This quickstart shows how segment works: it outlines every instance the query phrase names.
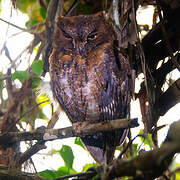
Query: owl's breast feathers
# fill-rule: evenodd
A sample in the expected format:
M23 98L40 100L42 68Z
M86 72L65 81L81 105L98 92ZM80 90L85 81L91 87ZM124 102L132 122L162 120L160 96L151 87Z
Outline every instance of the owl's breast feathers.
M123 96L122 92L125 92L126 85L128 80L125 71L119 71L114 58L113 53L110 49L111 43L107 43L102 46L89 54L88 58L84 58L79 55L74 56L70 54L66 54L60 53L55 49L51 56L50 61L52 73L51 72L52 79L53 90L56 97L60 103L65 109L68 113L72 122L81 121L95 121L93 122L111 120L119 117L124 115L122 107Z
M84 55L80 55L75 49L69 50L72 46L72 38L66 35L62 36L62 44L66 37L66 40L63 46L67 46L65 51L59 41L54 43L53 51L50 57L50 70L52 90L55 97L64 109L72 123L81 121L100 122L127 117L129 113L130 90L129 80L130 82L130 68L128 60L119 52L117 50L114 45L115 37L111 31L109 37L103 37L100 41L102 43L97 43L93 48L88 50ZM109 162L112 160L116 146L120 144L124 134L125 130L118 130L114 132L100 133L93 136L87 136L82 139L87 148L96 161L101 162ZM59 33L60 31L57 27L55 39L59 38ZM104 21L100 21L103 17L98 15L99 20L97 21L103 23ZM108 36L109 29L107 29L106 36ZM68 47L67 42L71 44ZM101 35L99 38L103 36L101 31ZM90 38L96 37L94 35ZM103 28L102 23L101 26Z

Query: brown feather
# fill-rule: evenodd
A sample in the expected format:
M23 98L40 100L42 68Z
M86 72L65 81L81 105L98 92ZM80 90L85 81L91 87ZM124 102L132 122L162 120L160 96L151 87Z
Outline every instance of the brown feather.
M72 123L86 121L90 123L97 122L107 121L119 118L124 118L128 116L129 112L129 103L130 99L129 90L129 81L130 68L128 60L119 52L117 50L115 45L117 42L116 35L110 23L106 21L102 13L97 13L99 14L92 15L69 17L62 17L58 18L55 30L53 49L53 51L50 57L50 69L52 89L55 97L64 109ZM125 131L123 130L118 130L114 132L99 133L93 136L87 136L82 139L88 150L94 158L94 159L100 163L104 161L108 164L113 158L115 149L120 143L124 137Z

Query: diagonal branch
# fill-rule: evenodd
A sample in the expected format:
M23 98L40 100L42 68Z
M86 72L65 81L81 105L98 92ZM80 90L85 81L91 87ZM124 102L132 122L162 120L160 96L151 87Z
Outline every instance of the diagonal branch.
M167 36L169 43L173 52L174 53L179 50L180 34L180 22L179 20L180 8L177 8L177 9L170 13L168 17L168 21L166 18L164 21L158 23L142 40L142 45L144 49L148 62L147 62L150 68L154 68L159 61L160 60L165 58L170 55L168 50L167 52L167 48L166 43L164 39L161 27L163 26L166 28Z
M23 153L16 159L16 167L17 167L21 166L24 162L31 158L32 156L38 152L43 149L46 149L45 142L46 141L40 141L38 142L30 148L28 149Z
M22 31L28 32L28 30L24 28L22 28L12 23L5 20L1 18L0 19L0 20L4 22L4 23L8 23L7 24L12 26Z
M157 121L159 116L163 116L167 111L175 105L180 102L180 78L174 82L159 98L155 103L153 109L153 119L154 123Z

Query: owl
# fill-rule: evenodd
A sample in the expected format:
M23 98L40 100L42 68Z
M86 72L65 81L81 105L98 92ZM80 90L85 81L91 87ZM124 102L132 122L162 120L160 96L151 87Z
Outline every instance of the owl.
M131 72L129 63L127 59L118 49L118 43L116 34L111 23L107 21L103 12L91 15L82 15L70 17L59 17L56 19L56 23L53 41L53 50L49 58L50 66L51 85L54 97L55 97L68 116L72 123L83 122L92 123L101 122L105 122L121 118L126 118L129 113ZM112 161L116 147L121 144L126 134L126 130L121 130L123 129L110 132L100 132L94 135L82 137L82 140L87 149L95 160L100 163L109 163Z

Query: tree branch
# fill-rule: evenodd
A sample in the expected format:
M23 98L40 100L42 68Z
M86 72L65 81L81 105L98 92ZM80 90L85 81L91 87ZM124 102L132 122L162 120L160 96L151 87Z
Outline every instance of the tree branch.
M58 8L58 2L60 1L56 0L53 0L52 2L51 0L48 6L46 20L46 31L45 29L46 34L46 38L44 52L43 56L44 66L44 70L43 75L45 75L49 70L49 57L52 51L52 40L54 29L55 24L55 20L56 12Z
M79 0L75 0L71 6L66 13L65 16L70 16L70 15L72 12L77 6L79 2Z
M44 145L45 143L45 141L38 141L38 142L29 149L28 149L23 153L16 159L16 163L15 163L17 167L21 165L35 154L41 150L44 149L48 148Z
M165 63L161 65L161 67L154 71L152 74L156 83L156 89L159 91L161 91L161 88L165 81L167 74L171 72L172 70L176 68L172 62L171 59ZM180 53L178 53L175 55L175 59L176 58L178 63L180 64Z
M171 125L166 139L161 147L147 152L144 152L139 155L138 156L127 159L116 159L109 165L104 165L91 167L87 172L93 172L91 173L96 172L97 178L98 179L105 180L109 180L113 179L117 177L129 176L133 177L134 180L137 179L145 179L152 180L162 175L165 170L167 170L168 167L172 161L175 154L179 152L180 152L180 121L176 122ZM77 178L80 179L92 179L92 176L91 178L87 178L89 174L84 174L84 178ZM77 176L75 173L73 177Z
M24 28L22 28L16 25L5 20L1 18L0 19L0 20L4 22L4 23L8 23L7 24L12 26L20 30L25 32L29 32L30 31Z
M159 98L155 103L153 109L153 123L157 122L159 116L163 116L167 111L179 102L180 102L180 78L174 82Z
M177 9L170 13L169 17L168 15L168 20L166 19L163 21L159 23L142 39L142 45L144 49L146 57L147 57L148 61L149 67L152 67L159 62L159 60L163 59L168 56L169 56L169 51L168 53L166 43L163 38L162 28L161 30L162 23L166 29L168 36L169 42L173 52L175 52L179 49L180 35L180 23L179 18L180 12L180 8L177 8Z
M69 176L68 177L73 177L80 176L78 179L91 179L93 178L91 177L96 175L96 177L102 180L110 180L115 178L116 177L130 176L134 178L135 179L146 179L151 180L158 177L162 175L165 170L167 170L168 167L172 161L173 158L176 153L180 152L180 120L171 125L166 138L164 142L160 148L155 149L148 152L144 152L137 156L138 157L134 157L127 159L116 159L109 165L103 165L91 167L88 171L84 173L80 173ZM9 173L8 169L4 168L3 169L5 173L6 171L6 177L12 176L12 173ZM59 178L56 178L56 180L66 178L67 176ZM24 177L22 172L19 175L20 177ZM36 176L37 180L42 178L39 178ZM0 170L0 174L1 176L1 172Z
M115 22L115 23L118 27L121 31L121 29L119 17L119 4L118 0L113 0L112 4L113 6L112 5L113 9L113 18Z
M91 123L91 124L88 122L80 122L73 124L74 129L78 136L90 135L94 134L100 131L102 132L109 131L113 131L118 129L122 129L133 128L139 126L137 119L138 118L133 118L135 119L120 119L114 120L107 122Z
M168 167L170 164L175 154L175 153L180 152L180 119L179 121L172 124L169 129L167 137L165 141L161 147L148 152L145 152L138 156L134 158L132 158L128 160L120 159L116 159L110 167L108 167L108 171L102 179L105 180L109 180L114 178L115 177L129 176L138 177L143 177L145 180L147 176L149 180L150 179L153 179L160 176Z
M13 180L11 179L16 180L45 180L45 179L41 177L37 174L28 173L22 172L16 169L9 169L9 167L4 166L0 165L0 180L6 180L4 179Z
M143 154L129 160L123 159L116 159L111 167L108 167L109 171L102 180L108 180L112 179L116 177L131 176L138 178L136 177L144 177L145 180L147 176L150 180L151 179L158 177L162 175L163 171L167 169L173 158L174 154L180 150L176 143L166 143L160 148L152 151L146 152L143 153Z
M73 125L73 127L70 127L58 129L54 129L38 128L37 130L30 132L10 132L0 136L0 145L3 146L3 145L10 146L14 143L19 141L42 140L47 141L51 140L60 139L66 138L80 136L78 137L83 137L87 135L92 135L100 131L111 131L119 129L124 129L137 127L138 125L137 118L133 119L120 119L111 121L104 123L105 122L88 124L86 122Z

